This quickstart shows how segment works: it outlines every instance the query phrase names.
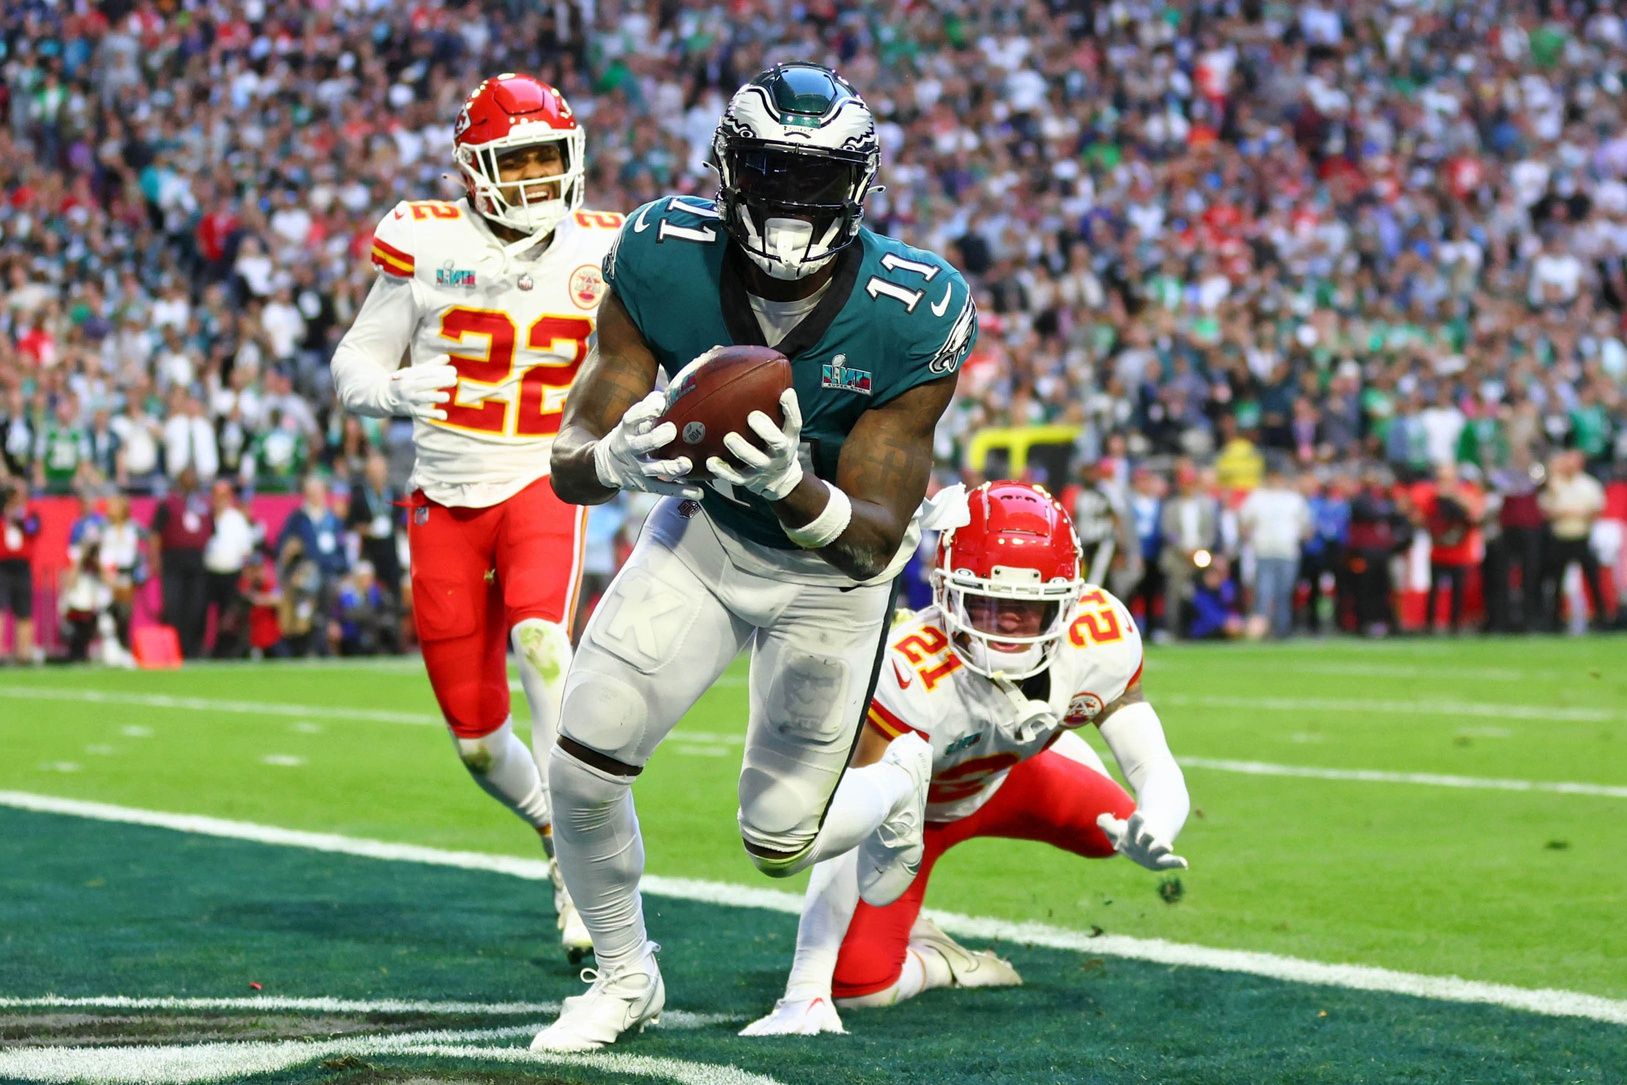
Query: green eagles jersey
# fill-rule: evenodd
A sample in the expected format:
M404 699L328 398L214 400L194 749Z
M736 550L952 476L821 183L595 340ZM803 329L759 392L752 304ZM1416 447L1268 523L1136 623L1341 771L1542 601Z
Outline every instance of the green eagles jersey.
M842 446L860 415L917 385L955 373L976 341L976 311L963 276L939 256L861 228L857 239L837 254L834 276L818 305L775 347L789 359L803 419L804 466L822 479L833 482ZM628 312L669 380L696 356L717 345L767 345L745 289L747 258L730 241L711 200L670 196L644 206L629 217L603 264L604 278ZM759 496L709 485L703 503L710 517L741 537L772 548L793 549L768 503Z
M81 463L87 456L87 441L84 431L78 426L63 427L52 421L45 430L41 444L41 461L46 488L53 493L66 493L70 491Z

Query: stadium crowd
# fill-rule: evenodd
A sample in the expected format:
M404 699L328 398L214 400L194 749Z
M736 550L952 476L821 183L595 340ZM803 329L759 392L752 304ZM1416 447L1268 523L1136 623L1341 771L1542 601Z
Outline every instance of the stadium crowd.
M1100 2L841 4L825 1L509 3L16 0L0 13L0 469L7 491L0 602L15 613L30 569L48 568L77 653L86 650L87 553L122 631L138 577L158 580L185 652L374 650L398 644L395 618L355 630L356 614L395 614L401 575L394 500L411 464L409 428L342 415L331 399L326 361L374 276L366 255L376 218L399 198L450 196L450 121L471 86L505 68L533 72L561 87L589 131L588 205L625 211L668 190L712 194L704 152L727 93L770 61L800 56L836 65L865 95L882 124L884 190L869 201L869 225L950 255L974 283L983 331L940 439L940 481L1023 472L1065 494L1103 579L1137 606L1154 637L1286 634L1297 624L1380 632L1417 624L1394 609L1406 586L1447 588L1435 624L1457 629L1480 595L1487 629L1553 628L1588 611L1563 590L1565 567L1581 567L1597 622L1618 614L1622 509L1606 506L1627 461L1627 21L1610 2ZM33 501L77 494L86 506L69 555L30 567ZM263 494L298 494L299 511L265 538L223 513ZM128 518L126 494L157 498L138 547L111 528ZM624 541L638 510L616 505L594 515L598 538ZM280 615L255 638L246 615L259 606Z

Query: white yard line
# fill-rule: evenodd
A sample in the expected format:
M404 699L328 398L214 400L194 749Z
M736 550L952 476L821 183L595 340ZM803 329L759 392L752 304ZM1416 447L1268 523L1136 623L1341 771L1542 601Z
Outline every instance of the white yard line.
M1627 1001L1556 989L1531 989L1459 978L1415 974L1361 965L1318 962L1276 955L1110 935L1092 938L1086 933L1035 923L1017 923L991 918L935 913L942 926L953 934L1067 949L1092 954L1251 974L1274 979L1459 1002L1495 1005L1549 1016L1578 1017L1627 1026ZM189 815L164 813L13 791L0 791L0 805L21 809L372 858L493 872L534 880L546 879L546 864L540 860L443 850ZM801 913L801 896L771 889L651 875L644 879L644 888L652 894L726 906L762 908L793 915Z
M50 687L0 688L0 697L140 706L191 711L297 718L301 730L311 727L310 717L417 726L445 726L441 718L433 714L301 704L274 703ZM1458 717L1603 722L1619 717L1610 710L1498 704L1203 696L1161 694L1159 704L1201 707L1239 707L1292 712L1373 712L1438 714ZM1295 776L1364 782L1379 782L1501 791L1531 791L1619 798L1627 796L1627 788L1586 782L1530 781L1357 769L1335 769L1219 759L1181 757L1182 763L1217 771L1262 775ZM680 724L667 739L676 754L722 758L744 744L744 734L690 730ZM81 771L77 762L57 762L47 767L60 772ZM125 727L123 734L136 735L135 729Z
M1573 722L1609 722L1623 719L1622 711L1603 708L1573 707L1497 701L1493 702L1418 700L1382 700L1365 697L1315 698L1169 693L1158 691L1150 697L1157 705L1202 708L1240 708L1252 710L1291 712L1320 712L1367 715L1412 716L1422 715L1509 720L1527 720Z
M555 1014L560 1008L559 1002L501 1002L431 1001L388 999L376 1000L343 999L325 996L313 997L266 996L225 998L141 997L111 995L72 997L62 996L0 997L0 1009L33 1008L98 1008L128 1010L242 1010L299 1012L330 1014L391 1014L509 1016L531 1016ZM695 1013L679 1010L664 1010L660 1028L695 1029L745 1021L737 1015Z
M617 1053L577 1055L531 1052L520 1046L488 1046L492 1041L523 1040L541 1028L541 1022L517 1026L477 1030L427 1030L393 1034L351 1036L333 1040L292 1040L163 1045L0 1049L0 1077L7 1081L121 1083L125 1085L171 1085L241 1079L344 1056L411 1055L490 1060L530 1064L576 1066L626 1075L674 1081L687 1085L779 1085L776 1079L730 1067L673 1059Z
M1369 770L1323 768L1197 757L1179 757L1181 766L1252 775L1310 778L1342 781L1409 784L1449 788L1548 793L1616 798L1627 798L1627 787L1584 783L1536 781L1473 777L1424 773L1404 773Z

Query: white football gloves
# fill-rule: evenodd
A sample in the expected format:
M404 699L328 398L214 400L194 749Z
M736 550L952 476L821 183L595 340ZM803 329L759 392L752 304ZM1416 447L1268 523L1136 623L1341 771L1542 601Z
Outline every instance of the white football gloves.
M442 354L421 365L413 365L393 371L383 391L382 404L389 414L427 421L444 421L448 414L439 406L450 401L453 389L458 381L458 371L449 361L448 355Z
M846 1034L834 1004L828 996L817 996L810 999L781 998L769 1014L751 1023L740 1031L741 1036L811 1035L825 1033Z
M771 501L780 501L793 490L803 477L803 470L798 457L802 419L795 389L787 389L779 399L784 417L784 428L776 426L764 412L752 411L746 420L768 451L758 447L737 432L725 436L724 445L745 467L737 468L720 457L710 457L705 464L715 478L757 494Z
M1163 871L1188 868L1188 861L1173 853L1171 844L1159 839L1145 825L1143 815L1139 811L1132 813L1127 821L1106 813L1099 815L1096 823L1113 845L1116 851L1150 870Z
M594 445L593 456L597 478L603 486L699 499L704 495L698 484L678 481L692 469L691 460L682 456L670 459L653 459L650 455L676 438L676 426L670 422L655 426L655 419L665 410L665 393L653 391L629 408L617 424Z

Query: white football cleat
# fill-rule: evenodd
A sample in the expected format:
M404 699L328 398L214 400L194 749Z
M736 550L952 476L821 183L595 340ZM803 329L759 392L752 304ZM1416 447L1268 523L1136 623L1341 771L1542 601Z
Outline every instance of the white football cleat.
M940 930L930 919L920 916L912 927L909 938L909 948L917 952L936 952L947 962L953 987L1009 987L1022 985L1022 978L1012 964L987 950L974 951L966 949Z
M581 976L592 985L585 994L564 999L560 1016L534 1038L530 1045L531 1051L580 1052L595 1050L615 1042L624 1035L640 1032L645 1025L658 1023L665 1001L664 984L655 956L658 946L651 942L640 959L621 968L602 971L584 969Z
M739 1032L740 1036L813 1035L826 1033L847 1034L831 998L826 995L807 999L783 998L777 1001L772 1012L748 1025Z
M556 861L551 864L550 877L553 886L557 928L561 933L561 942L568 958L573 965L578 964L593 951L591 937L569 895Z
M930 744L913 732L907 732L890 742L881 762L897 765L910 775L915 788L904 803L858 846L859 884L860 896L869 905L880 907L891 904L907 890L918 874L923 853L924 812L931 775L933 753Z

